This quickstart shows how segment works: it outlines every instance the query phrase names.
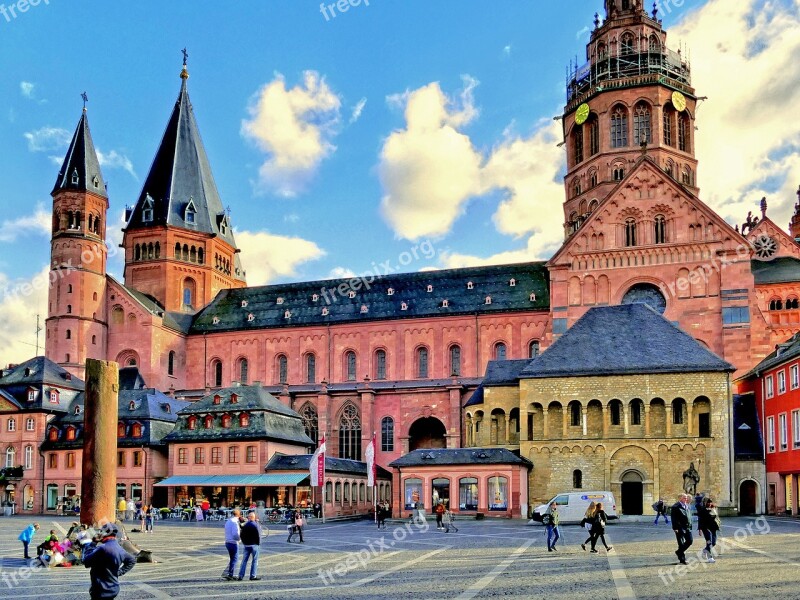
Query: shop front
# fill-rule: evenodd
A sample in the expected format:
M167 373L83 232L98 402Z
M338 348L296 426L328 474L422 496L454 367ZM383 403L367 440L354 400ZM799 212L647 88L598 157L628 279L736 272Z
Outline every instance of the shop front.
M280 508L290 506L294 507L308 505L310 496L310 489L307 485L307 474L289 474L237 475L193 475L169 477L155 484L156 488L164 488L168 489L167 500L170 507L195 506L207 501L212 509L243 508L254 506L261 508ZM306 485L298 485L306 478Z

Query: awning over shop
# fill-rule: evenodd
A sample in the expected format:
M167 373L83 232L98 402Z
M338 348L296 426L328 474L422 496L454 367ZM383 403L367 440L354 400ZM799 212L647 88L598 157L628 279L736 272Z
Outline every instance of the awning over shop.
M156 487L193 486L203 487L242 486L289 486L296 485L309 477L308 473L282 473L280 474L238 475L193 475L169 477L155 484Z

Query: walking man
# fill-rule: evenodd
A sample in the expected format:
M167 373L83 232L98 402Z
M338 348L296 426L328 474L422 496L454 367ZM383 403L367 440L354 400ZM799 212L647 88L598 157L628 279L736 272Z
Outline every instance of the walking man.
M234 574L239 552L239 543L241 540L241 530L240 519L241 513L239 509L233 510L231 518L226 521L225 526L225 546L228 551L230 560L227 569L223 573L223 578L230 581L236 578Z
M254 512L250 512L247 517L247 521L242 527L240 533L244 551L238 578L239 581L243 580L246 570L248 559L252 557L249 580L254 581L262 579L257 576L258 562L260 547L261 530Z
M31 523L26 529L22 531L18 538L23 544L24 548L24 559L30 559L29 552L29 545L32 539L39 527L39 523Z
M685 552L693 544L692 529L692 517L689 504L691 497L687 494L682 494L679 501L671 507L672 527L675 533L678 545L676 552L680 564L687 564Z
M93 546L89 546L84 552L82 560L84 567L90 568L90 596L91 600L110 599L116 598L120 591L119 577L130 571L136 565L136 559L122 548L117 541L118 528L113 524L109 523L100 528L100 542Z
M654 508L656 512L656 518L653 524L658 526L659 518L663 516L665 521L668 526L669 524L669 519L667 513L667 508L665 502L661 498L654 504Z
M549 552L557 551L556 546L557 541L561 538L559 526L560 518L556 504L554 501L550 506L548 513L549 519L546 525L547 527L547 546Z

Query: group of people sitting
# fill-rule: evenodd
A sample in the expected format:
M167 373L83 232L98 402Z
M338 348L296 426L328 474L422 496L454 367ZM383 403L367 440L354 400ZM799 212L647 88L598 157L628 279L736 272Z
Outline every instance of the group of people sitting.
M40 561L42 565L49 568L55 566L69 567L81 563L82 548L93 541L86 525L74 522L63 540L60 540L55 530L51 530L43 542L36 547L36 560ZM29 545L39 528L38 523L33 523L23 530L18 539L23 543L24 551L24 558L30 560Z

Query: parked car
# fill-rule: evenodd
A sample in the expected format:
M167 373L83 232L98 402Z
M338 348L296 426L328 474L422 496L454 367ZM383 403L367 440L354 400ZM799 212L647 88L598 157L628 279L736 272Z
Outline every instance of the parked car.
M613 494L608 491L584 491L582 492L568 492L557 495L548 502L539 506L533 511L532 519L537 522L542 522L543 515L547 512L551 503L555 502L558 508L561 524L580 523L588 507L591 502L602 502L604 510L610 520L617 519L616 501Z

